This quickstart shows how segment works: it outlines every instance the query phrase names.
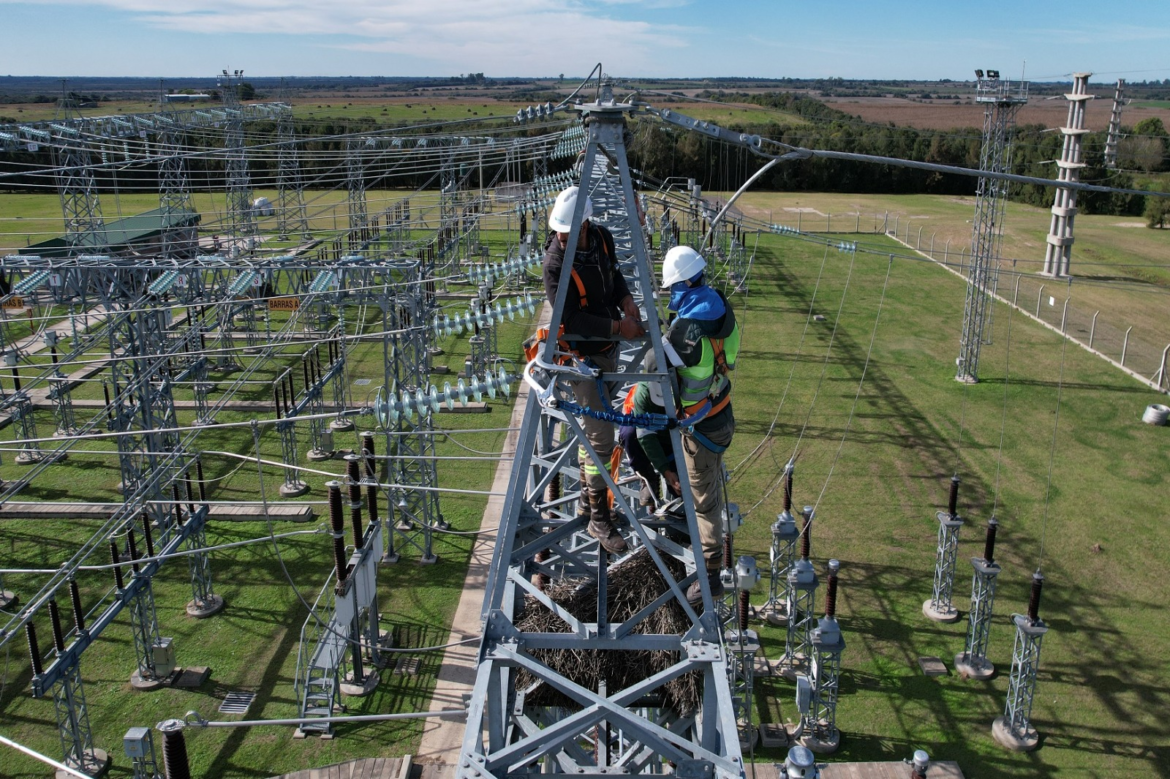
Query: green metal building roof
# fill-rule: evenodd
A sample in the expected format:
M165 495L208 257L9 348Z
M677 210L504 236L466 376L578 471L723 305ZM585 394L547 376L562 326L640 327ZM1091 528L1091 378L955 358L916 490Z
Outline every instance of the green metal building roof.
M181 209L172 211L166 219L160 208L105 223L105 246L86 249L81 246L72 246L65 235L19 249L19 254L49 257L63 257L77 253L80 248L82 253L116 253L161 235L164 229L195 226L201 223L201 216L198 212Z

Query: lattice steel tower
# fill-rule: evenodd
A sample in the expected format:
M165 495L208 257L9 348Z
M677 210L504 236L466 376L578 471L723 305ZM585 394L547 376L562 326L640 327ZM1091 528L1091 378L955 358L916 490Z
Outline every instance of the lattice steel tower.
M923 614L934 621L945 622L955 622L959 617L959 612L953 605L952 600L959 533L964 521L957 513L957 500L960 481L957 475L951 478L948 511L936 513L939 524L932 595L923 605Z
M1038 615L1038 609L1044 576L1038 570L1033 576L1031 593L1027 615L1014 614L1012 620L1016 627L1016 635L1013 653L1013 661L1004 715L995 720L992 727L993 735L1000 744L1014 751L1031 751L1039 746L1039 735L1029 721L1035 693L1036 677L1039 665L1042 640L1048 629Z
M189 178L183 148L185 144L185 133L178 113L172 110L163 112L165 106L171 105L165 99L160 79L160 114L156 119L160 128L156 137L161 158L159 164L159 194L162 229L160 256L167 258L187 257L195 253L196 241L186 236L188 228L175 225L176 217L194 211L191 198Z
M1069 275L1074 223L1078 210L1076 206L1076 190L1057 186L1056 190L1042 274L1056 278L1063 278ZM1068 120L1060 132L1064 135L1061 159L1057 162L1059 170L1058 182L1075 182L1079 180L1079 171L1086 165L1081 160L1081 136L1091 131L1084 127L1085 105L1093 96L1087 93L1087 81L1092 73L1074 73L1073 91L1065 96L1069 102Z
M225 159L225 172L229 231L232 241L231 245L236 252L246 254L254 248L253 243L257 231L252 204L252 193L244 134L242 109L239 102L238 86L243 70L237 70L230 74L225 69L219 82L225 111L228 119L224 129Z
M283 241L291 234L296 234L308 240L310 235L303 192L304 188L304 180L300 162L292 109L289 104L280 107L277 129L278 143L277 149L278 159L278 196L276 212L278 237Z
M1124 103L1123 95L1125 83L1124 79L1118 79L1115 92L1104 155L1104 161L1107 168L1113 169L1117 168L1117 148L1120 136L1120 126L1122 110Z
M973 573L971 603L969 621L964 650L955 656L955 669L969 678L988 679L994 672L994 666L986 657L997 579L1001 567L994 561L994 549L998 523L993 516L988 522L983 558L972 558Z
M956 376L957 381L971 383L978 382L978 365L980 349L986 338L991 315L988 304L998 282L998 263L1008 183L999 179L981 177L978 181L972 235L967 291ZM985 105L983 140L981 149L980 170L992 173L1010 172L1011 158L1010 137L1019 108L1027 102L1027 82L1012 83L1000 80L998 71L989 70L985 78L983 70L977 70L976 102Z

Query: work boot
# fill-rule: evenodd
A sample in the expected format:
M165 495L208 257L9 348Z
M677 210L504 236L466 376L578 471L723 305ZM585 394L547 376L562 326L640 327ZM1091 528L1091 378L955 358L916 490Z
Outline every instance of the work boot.
M590 490L588 494L590 506L590 520L587 527L589 535L598 540L605 551L611 554L623 554L629 549L625 540L617 531L613 523L607 500L607 495L603 490L600 494Z
M717 599L723 596L724 592L724 586L721 579L719 567L713 568L708 567L706 572L713 599ZM689 587L686 594L687 600L691 605L699 605L702 601L701 581L697 579Z

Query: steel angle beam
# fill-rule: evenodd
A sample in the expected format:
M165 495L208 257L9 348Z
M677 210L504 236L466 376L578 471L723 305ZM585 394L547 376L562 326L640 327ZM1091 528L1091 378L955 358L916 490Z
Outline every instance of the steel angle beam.
M728 660L705 575L698 577L704 592L701 609L686 603L685 590L697 577L691 543L671 541L654 529L664 523L633 500L586 439L571 382L583 380L582 365L560 366L554 361L555 341L550 339L525 371L530 388L516 447L512 481L503 502L498 543L489 570L483 609L484 635L479 651L476 679L457 771L462 779L511 776L538 770L551 775L576 776L606 773L662 774L667 760L722 779L742 777L744 772L728 678ZM642 227L637 220L636 196L624 145L626 117L635 107L614 103L612 91L603 87L598 101L573 107L584 120L583 155L569 182L578 184L593 199L593 220L614 234L618 263L643 314L646 336L619 345L622 365L629 365L652 348L663 367L662 326L651 293L657 286ZM580 677L556 665L545 650L607 652L667 651L671 661L665 670L624 689L607 689L606 680ZM577 450L602 473L614 497L614 511L626 517L629 553L609 557L585 531L585 519L572 510L580 495ZM610 620L605 599L622 565L635 554L648 556L666 584L665 592L634 614ZM535 573L596 583L598 606L586 619L557 604L531 577ZM657 691L674 678L694 671L702 678L698 713L670 711ZM676 634L646 633L648 615L673 601L685 616L685 626ZM532 687L516 689L520 671L573 701L572 709L539 706L531 702ZM569 632L551 633L526 630L520 612L543 608L569 625ZM564 265L548 328L555 333L562 323L572 263ZM575 257L585 200L578 198L565 256ZM699 538L693 498L684 480L683 501L690 538ZM617 372L598 376L614 398L627 377ZM678 391L666 373L647 376L661 384L670 406ZM681 459L679 431L673 430L675 451Z

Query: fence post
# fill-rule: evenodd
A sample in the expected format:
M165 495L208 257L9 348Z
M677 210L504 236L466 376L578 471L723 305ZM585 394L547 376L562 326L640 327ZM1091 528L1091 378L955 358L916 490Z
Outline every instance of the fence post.
M856 213L855 233L860 233L860 210Z
M831 213L826 212L826 233L831 233Z
M900 220L900 214L895 215L895 223L893 231L893 236L897 239Z
M950 239L948 238L945 245L944 250L944 264L949 266L949 249Z
M1170 389L1170 381L1168 381L1167 368L1168 355L1170 355L1170 345L1169 343L1162 353L1162 355L1159 369L1155 378L1155 383L1162 389L1164 385Z
M1013 307L1017 307L1017 302L1020 282L1021 280L1021 276L1017 275L1015 286L1014 290L1012 303Z
M934 258L934 246L935 234L933 231L930 240L930 249L929 253L932 259Z
M1040 319L1040 314L1039 314L1041 302L1042 297L1044 289L1044 285L1041 285L1038 292L1035 316Z
M1062 311L1062 316L1060 333L1065 334L1066 332L1066 322L1069 299L1070 298L1066 298Z
M917 237L915 249L920 251L921 243L922 231L924 226L920 226Z
M802 214L802 210L798 208L797 213L797 231L800 232L801 230Z
M1099 310L1094 313L1092 318L1090 334L1089 343L1088 342L1089 349L1093 347L1094 338L1095 334L1095 326Z
M1120 363L1123 368L1125 365L1125 361L1128 344L1128 339L1133 326L1131 326L1126 330L1123 341L1123 345Z

